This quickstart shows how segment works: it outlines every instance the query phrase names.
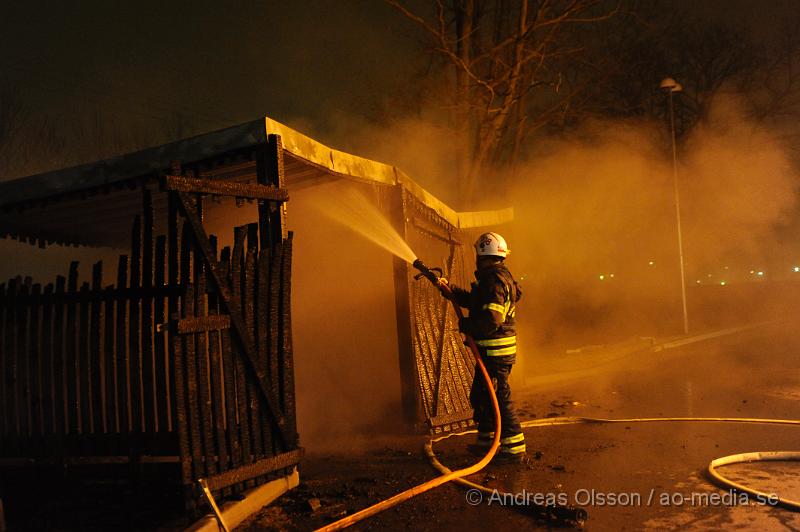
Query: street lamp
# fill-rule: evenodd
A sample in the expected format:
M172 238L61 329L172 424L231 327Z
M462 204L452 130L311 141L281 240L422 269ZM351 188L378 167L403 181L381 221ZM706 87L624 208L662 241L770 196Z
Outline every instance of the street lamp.
M674 112L673 93L682 92L682 86L673 79L668 77L662 80L660 84L660 88L668 93L669 97L669 102L670 120L672 143L673 165L673 174L676 216L678 240L678 246L680 265L683 318L684 334L688 334L688 317L686 295L686 287L681 225L680 206L678 183L678 174L676 140Z

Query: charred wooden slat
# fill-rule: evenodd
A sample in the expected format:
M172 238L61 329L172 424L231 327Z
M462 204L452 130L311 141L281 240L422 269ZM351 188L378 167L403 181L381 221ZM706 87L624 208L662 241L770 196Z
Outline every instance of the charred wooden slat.
M219 330L210 330L209 335L210 389L212 406L213 428L218 459L218 472L229 470L229 455L225 432L225 417L224 408L225 394L221 358L221 340ZM214 306L210 311L214 313L219 313L219 304L215 301Z
M37 435L36 452L41 452L40 444L43 433L42 391L42 372L43 368L42 359L43 342L42 333L42 311L41 284L34 284L31 291L32 299L30 314L30 361L28 367L28 371L30 391L30 402L29 435Z
M30 335L31 305L18 300L17 309L18 320L17 333L17 353L15 359L15 365L13 373L18 396L17 417L17 433L22 438L30 438L31 409L30 400L30 350L31 339ZM27 278L20 288L20 293L24 296L30 295L31 288Z
M303 448L298 448L291 451L257 461L206 479L208 486L211 491L217 491L225 487L246 481L266 474L275 471L295 465L299 463L303 456L304 452Z
M65 417L67 421L67 434L80 434L81 423L80 416L80 376L79 367L80 361L79 352L79 344L80 340L78 327L77 314L78 308L76 304L78 298L71 297L67 304L67 322L65 331L67 378L65 382L65 397L67 401L67 413ZM72 297L78 293L78 262L71 262L67 285L67 291Z
M224 390L225 420L227 445L230 457L230 468L236 468L242 464L240 440L238 435L236 388L235 366L234 357L237 356L233 349L229 330L220 330L221 356ZM222 250L219 274L225 284L230 286L229 281L231 266L231 250L228 246ZM218 299L216 308L221 309L222 302Z
M269 310L270 294L269 271L269 253L267 249L259 249L256 306L256 333L259 364L264 368L268 381L270 382L269 356L270 352L269 333ZM269 419L262 419L260 424L262 433L264 452L273 455L276 451L273 446L272 429ZM264 415L268 415L265 409Z
M192 478L200 478L205 475L203 464L203 452L198 401L197 354L196 338L194 334L186 337L184 348L184 357L186 385L185 390L187 405L189 432L190 451L192 459ZM184 315L191 316L195 314L195 297L196 287L191 285L187 289L184 301Z
M91 432L107 433L105 394L106 390L105 381L106 374L105 367L105 359L103 355L104 345L105 322L104 309L102 297L103 267L102 260L93 265L92 278L92 293L91 308L90 345L90 362L89 366L91 373L90 378L91 392Z
M181 280L179 268L181 263L180 251L182 248L180 239L184 229L181 223L179 208L179 201L176 193L168 193L167 238L167 251L168 287L179 287ZM177 334L173 338L170 332L165 333L172 337L172 341L168 342L169 346L168 356L174 363L166 365L170 368L168 377L171 393L167 396L169 423L170 431L175 430L177 413L174 399L180 392L175 387L174 360L176 356L175 348L182 344L176 340ZM168 296L168 308L167 312L171 319L180 317L180 307L179 294L171 292Z
M251 449L250 416L248 400L247 378L245 363L242 356L238 353L234 353L236 382L236 392L238 419L238 425L240 437L241 463L246 464L251 462ZM243 247L246 234L246 227L235 227L233 252L231 260L231 279L230 314L234 313L241 317L242 268L244 257L244 251ZM240 323L244 334L249 334L243 323Z
M188 193L194 193L272 201L277 202L284 202L289 200L288 189L255 184L251 184L228 181L191 178L180 176L164 176L164 190Z
M209 237L209 244L212 256L217 260L218 254L218 239L216 235L210 234ZM216 308L216 304L217 296L216 291L211 287L210 283L207 283L207 289L209 300L209 309Z
M255 338L256 333L255 324L255 282L257 273L255 257L257 246L257 224L249 224L248 229L248 242L243 275L243 292L242 296L243 312L245 319L245 324L249 334L255 339L254 343L257 349L259 339ZM253 443L252 451L255 458L263 456L263 440L262 427L261 400L256 381L257 376L250 373L247 377L248 399L251 426L250 427ZM259 370L263 375L264 368L257 356L255 361Z
M231 339L229 330L220 331L221 348L221 357L224 382L226 436L229 453L230 468L235 468L243 464L241 445L238 429L238 420L235 360L236 354L233 350L233 343Z
M133 432L133 420L131 404L130 344L129 340L130 328L130 322L128 318L129 300L120 298L116 302L116 314L117 318L116 333L117 358L115 362L117 371L117 397L116 402L119 419L118 432L123 433ZM128 257L120 254L118 265L117 282L118 288L125 288L128 284Z
M154 346L153 298L148 294L153 288L154 246L154 215L151 191L145 188L143 192L142 258L141 285L143 292L141 300L141 364L143 431L149 434L157 431L158 424L155 380L156 368Z
M53 378L54 391L53 395L54 425L54 433L61 436L67 433L68 427L68 400L66 391L67 387L66 356L65 307L64 299L66 279L62 276L57 276L56 280L54 301L55 305L54 312L54 356L53 365L54 369Z
M258 220L260 243L259 248L262 250L269 250L271 237L269 224L270 222L270 202L263 200L258 200ZM270 174L268 157L269 157L266 145L257 147L256 156L256 180L259 185L264 186L268 186L272 184L270 180Z
M230 328L230 318L226 315L211 315L207 316L200 316L178 320L176 327L177 334L182 334L197 333L211 331L217 331Z
M268 374L269 392L272 398L277 402L280 388L280 355L279 351L280 329L280 307L281 285L281 264L282 248L277 248L271 252L270 261L269 320L269 335ZM287 450L282 446L286 441L277 441L273 438L274 451Z
M104 341L101 356L104 360L103 383L103 408L104 416L103 421L104 433L119 433L119 413L117 401L118 395L117 350L115 323L116 323L115 301L112 294L111 286L104 288L103 295L103 335Z
M205 332L196 334L196 360L198 399L201 435L204 452L204 467L206 476L214 474L218 472L215 458L216 454L213 438L213 428L210 385L209 354L207 334ZM196 265L196 275L195 314L205 318L208 310L207 303L205 265L201 263Z
M76 358L76 378L78 389L75 395L78 399L78 430L80 434L88 434L93 432L92 415L92 403L91 374L92 370L91 366L89 342L90 328L90 311L89 298L90 284L82 283L80 290L79 317L79 346Z
M173 287L178 285L181 281L179 273L181 243L180 238L182 233L182 229L177 195L174 193L169 193L168 198L167 229L167 272L168 286ZM169 301L168 315L171 316L177 312L177 298L171 297Z
M131 240L130 285L134 296L129 300L130 332L129 338L130 360L130 372L131 382L130 389L131 411L131 418L133 429L138 432L146 431L145 420L145 413L143 405L142 354L141 329L141 296L140 291L142 277L142 216L135 216L133 225Z
M290 450L298 445L295 408L294 368L291 319L291 274L293 233L288 231L287 238L283 244L281 282L281 327L280 340L282 361L281 366L281 394L283 411L286 418L286 430L290 439L286 442Z
M4 418L8 420L7 426L6 439L10 442L19 438L18 401L18 385L16 377L18 353L18 307L16 296L21 287L19 279L11 279L9 285L7 298L5 354L7 354L4 376L5 384L8 400L3 406L5 410Z
M173 404L181 468L181 480L185 491L191 494L192 476L192 458L188 422L188 417L186 401L187 388L185 368L184 348L188 342L188 338L176 335L172 337L172 370L174 397ZM179 319L179 314L175 313L170 316L175 320ZM187 501L192 499L187 496Z
M165 335L169 332L162 334L156 334L154 338L154 399L154 403L156 408L155 427L156 432L169 430L169 405L168 398L170 394L168 361L167 356L167 340ZM166 237L162 235L156 238L154 261L154 284L156 288L163 287L166 280ZM154 310L153 319L154 323L164 323L166 316L167 306L164 296L154 298Z
M189 224L182 224L182 229L180 241L179 262L179 276L181 286L187 286L193 282L193 275L192 271L193 265L192 254L193 256L192 245L192 241L191 228ZM195 317L193 316L187 316L182 312L182 317ZM183 299L184 304L186 300L185 293Z
M54 365L53 332L54 304L53 295L54 287L52 283L44 288L42 299L42 348L41 371L41 407L42 417L41 430L43 435L55 432L54 422ZM2 326L2 310L0 310L0 329ZM0 401L2 401L2 395L0 395Z
M3 440L8 432L8 419L7 408L10 399L7 385L6 372L7 363L10 351L8 350L7 343L10 336L10 330L6 325L6 317L9 312L10 300L7 291L5 282L0 285L0 451L3 451Z

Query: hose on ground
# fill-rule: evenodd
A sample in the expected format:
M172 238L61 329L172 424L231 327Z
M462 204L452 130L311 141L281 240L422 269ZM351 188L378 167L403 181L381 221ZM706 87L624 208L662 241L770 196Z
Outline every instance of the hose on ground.
M491 460L499 446L501 429L501 422L499 406L495 393L490 393L495 419L495 432L492 444L484 457L476 463L468 467L454 471L449 470L440 476L395 495L390 498L320 528L317 532L324 532L344 529L366 518L381 512L427 491L453 480L476 473L485 467ZM474 340L471 336L465 334L465 340L473 355L489 390L493 390L493 385ZM449 296L452 292L447 284L439 286L445 295ZM463 316L462 311L453 300L453 307L459 319Z
M727 478L717 471L719 467L739 463L759 461L800 461L800 451L772 451L770 452L753 452L737 454L715 459L710 462L707 471L714 481L723 486L753 495L763 500L769 500L780 506L796 511L800 511L800 502L759 491ZM659 422L703 422L769 424L800 426L800 420L753 418L702 417L637 418L613 419L578 417L554 417L526 421L521 424L523 428L576 424L646 423ZM452 437L457 437L475 433L475 429L457 433L451 433L428 441L425 445L425 452L432 466L444 475L451 470L438 460L433 449L433 444ZM492 494L495 490L459 477L455 482L473 489Z

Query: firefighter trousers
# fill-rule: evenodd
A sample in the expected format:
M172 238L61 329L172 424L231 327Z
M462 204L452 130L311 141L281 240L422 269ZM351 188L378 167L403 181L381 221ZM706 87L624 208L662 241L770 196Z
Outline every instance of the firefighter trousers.
M509 378L513 363L508 360L509 357L496 357L482 356L483 360L489 375L492 380L499 406L501 418L501 438L506 439L522 433L520 423L511 399L511 391L509 383ZM491 398L484 379L479 367L476 365L474 378L470 395L470 402L474 410L473 418L480 433L493 433L495 429L495 421Z

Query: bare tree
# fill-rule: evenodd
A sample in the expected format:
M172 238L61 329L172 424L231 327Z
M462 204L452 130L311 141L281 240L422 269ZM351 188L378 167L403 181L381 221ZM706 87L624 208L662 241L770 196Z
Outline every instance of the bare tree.
M764 49L761 55L758 68L754 68L750 76L746 77L742 86L751 96L754 118L760 121L768 120L777 121L796 121L800 114L800 37L796 30L800 17L799 15L789 19L776 31L773 43Z
M500 162L514 162L530 133L565 116L570 106L570 99L580 91L581 86L569 86L564 74L565 64L585 51L572 38L577 28L609 19L620 7L609 7L606 0L437 0L431 13L416 11L400 0L386 1L424 31L430 39L432 50L441 60L452 86L450 105L452 121L465 139L460 174L467 197L472 196L478 175Z
M795 30L798 21L787 21L784 28L773 31L768 41L748 28L713 20L703 19L682 10L665 11L658 3L642 2L632 11L622 13L610 23L609 30L586 37L594 43L581 58L583 62L576 71L579 76L591 78L590 89L583 92L583 114L606 117L666 119L667 97L658 87L664 77L673 77L681 83L683 90L675 99L678 135L689 132L695 125L706 117L715 96L724 90L738 94L756 121L796 121L800 100L800 38Z

